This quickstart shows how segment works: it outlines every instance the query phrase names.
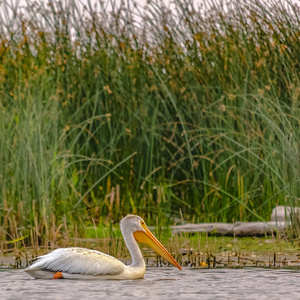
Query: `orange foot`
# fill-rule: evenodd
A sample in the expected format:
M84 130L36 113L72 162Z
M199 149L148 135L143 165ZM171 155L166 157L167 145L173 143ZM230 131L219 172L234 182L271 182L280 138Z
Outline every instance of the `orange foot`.
M53 279L63 279L63 277L62 272L56 272L53 277Z

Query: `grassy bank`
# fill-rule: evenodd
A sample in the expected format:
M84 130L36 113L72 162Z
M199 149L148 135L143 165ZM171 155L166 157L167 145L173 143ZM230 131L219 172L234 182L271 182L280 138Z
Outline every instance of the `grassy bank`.
M159 239L183 267L202 268L217 268L228 267L232 268L251 267L282 268L299 268L300 264L299 253L299 245L290 241L287 241L279 237L222 237L211 236L201 233L189 235L189 234L171 236L168 232L163 231L155 233ZM0 270L3 268L23 268L28 266L39 255L45 254L57 247L75 246L98 250L116 257L127 264L131 264L131 257L118 230L114 228L110 229L103 227L96 232L92 227L87 229L94 231L93 237L87 238L74 237L67 240L62 240L56 245L44 243L43 245L33 245L20 249L20 247L9 248L3 251L0 257ZM147 266L161 267L169 264L156 254L153 250L148 247L143 246L142 250L145 260Z
M0 238L2 247L12 240L19 244L45 244L63 234L67 238L87 236L85 228L118 220L129 212L139 214L151 225L174 224L174 217L183 217L192 222L265 220L269 218L272 208L278 204L296 206L299 197L300 77L299 45L300 33L299 7L287 2L267 6L261 1L244 1L239 6L223 7L207 0L202 8L192 7L188 2L176 0L173 14L163 4L151 3L145 9L131 5L115 6L112 0L110 7L103 5L96 14L88 4L82 14L78 3L51 2L47 5L30 5L22 11L5 1L1 5L2 16L6 16L1 25L0 66ZM139 13L138 23L132 20Z

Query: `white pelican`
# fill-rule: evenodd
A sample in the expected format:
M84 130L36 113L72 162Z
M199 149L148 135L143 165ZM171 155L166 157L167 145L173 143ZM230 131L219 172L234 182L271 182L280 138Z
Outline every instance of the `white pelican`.
M182 270L182 268L150 231L141 217L134 215L128 215L120 221L121 231L128 249L132 258L132 264L128 266L117 259L113 257L95 250L91 250L82 248L63 248L57 249L41 257L26 269L24 271L35 278L44 279L56 279L60 278L71 279L136 279L143 278L145 271L145 263L141 252L137 242L143 243L148 245L175 267Z

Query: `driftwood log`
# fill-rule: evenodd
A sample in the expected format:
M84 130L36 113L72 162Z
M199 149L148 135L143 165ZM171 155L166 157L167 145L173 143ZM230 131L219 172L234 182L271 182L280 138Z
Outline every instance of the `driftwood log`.
M188 233L194 233L198 232L213 233L219 235L247 236L251 236L271 234L278 232L283 232L292 224L291 220L295 220L295 216L300 214L300 207L276 206L272 211L271 218L271 222L247 222L225 223L206 223L194 224L186 223L188 224L170 226L173 234ZM299 225L300 223L300 216L299 218ZM154 227L150 228L149 228L154 230Z
M278 231L282 232L286 229L289 224L288 222L274 222L247 222L225 223L211 223L193 224L177 225L171 226L172 232L175 234L190 232L188 233L197 232L203 232L214 233L220 235L250 236L262 235L275 233Z

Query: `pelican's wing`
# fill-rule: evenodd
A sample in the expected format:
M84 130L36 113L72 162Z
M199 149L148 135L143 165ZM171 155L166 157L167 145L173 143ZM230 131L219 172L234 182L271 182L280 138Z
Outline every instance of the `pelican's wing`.
M95 250L91 250L82 248L61 248L53 251L41 257L25 270L30 273L31 271L40 270L55 272L59 272L75 274L96 275L116 275L121 273L124 269L125 265L117 259L113 257Z

